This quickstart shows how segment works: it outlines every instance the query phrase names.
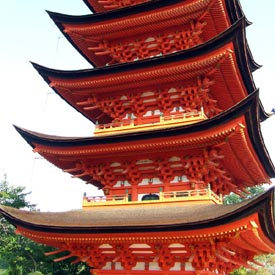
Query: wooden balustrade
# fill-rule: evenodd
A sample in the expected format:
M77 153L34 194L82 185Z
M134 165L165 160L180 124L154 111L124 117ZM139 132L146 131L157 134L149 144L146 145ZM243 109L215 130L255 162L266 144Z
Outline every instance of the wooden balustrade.
M124 119L120 121L113 121L112 123L104 124L97 124L95 128L95 134L101 134L109 132L124 131L132 129L149 127L153 125L155 126L159 125L159 126L163 125L164 126L168 124L180 123L184 125L184 124L188 124L198 122L207 119L206 115L204 114L203 110L199 111L196 111L184 113L178 113L162 116L164 115L155 115L144 117L140 117L132 119Z
M213 203L218 204L222 204L223 202L222 197L216 194L208 188L209 189L187 190L178 191L160 192L158 193L159 199L154 200L134 201L128 201L128 195L114 196L84 196L83 201L83 207L102 205L126 204L149 203L165 202L182 201L196 201L207 200Z

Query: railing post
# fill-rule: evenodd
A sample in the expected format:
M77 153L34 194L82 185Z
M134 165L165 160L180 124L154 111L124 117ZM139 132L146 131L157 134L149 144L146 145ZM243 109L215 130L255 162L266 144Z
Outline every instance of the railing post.
M208 192L208 195L211 200L212 197L212 192L210 184L209 183L207 188Z

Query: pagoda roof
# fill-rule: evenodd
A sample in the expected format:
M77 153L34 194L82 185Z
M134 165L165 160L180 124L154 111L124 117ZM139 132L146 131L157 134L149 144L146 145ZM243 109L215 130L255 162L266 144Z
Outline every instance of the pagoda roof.
M102 13L98 13L86 15L67 15L48 11L50 16L60 30L69 41L89 63L95 66L102 66L110 62L110 55L98 55L90 49L97 45L96 41L113 40L119 41L123 38L136 37L147 33L150 38L150 33L157 33L162 30L178 26L182 27L192 21L196 21L200 16L204 16L205 26L203 32L204 41L208 40L225 30L242 17L243 13L238 2L230 0L183 0L154 0L130 7ZM210 14L206 16L206 10Z
M138 156L143 157L149 153L158 155L170 153L174 154L190 152L205 148L218 146L226 156L223 161L233 178L239 188L269 182L269 179L275 177L275 170L264 143L260 130L258 110L258 92L256 91L232 108L210 119L199 122L195 124L157 130L152 130L144 132L130 132L113 136L76 138L51 136L30 131L17 127L15 128L22 136L34 149L34 150L58 167L64 170L77 167L80 159L88 168L90 161L102 162L110 161L110 156L116 155L116 159L126 160ZM92 174L84 173L78 177L96 186L102 187L101 183L96 181L92 178ZM79 174L79 171L67 171L74 175Z
M214 97L221 97L218 101L222 106L223 111L240 101L255 90L255 86L251 71L258 67L254 61L247 46L245 35L245 22L244 18L237 22L230 28L215 38L210 40L204 44L185 51L172 54L165 56L123 64L118 64L99 68L71 71L55 70L33 63L34 67L44 79L64 100L90 120L94 122L107 123L111 121L110 114L105 113L99 108L91 108L87 110L77 103L88 100L90 96L94 95L101 96L105 94L129 93L139 89L148 89L159 88L170 83L181 82L187 82L198 77L199 75L211 73L214 70L217 74L219 79L225 79L218 82ZM260 103L261 111L260 115L262 121L268 117Z
M16 227L16 233L40 243L52 246L58 249L45 255L57 255L56 262L71 258L72 264L81 261L86 262L91 253L102 259L100 266L95 260L93 266L97 268L106 265L108 261L117 259L118 251L127 247L127 255L135 256L134 251L139 251L138 255L144 259L148 258L148 253L158 260L158 264L163 262L157 258L160 249L155 250L155 246L162 248L169 245L169 251L165 255L175 254L183 255L178 249L184 247L184 254L194 250L197 243L199 247L195 252L201 252L200 245L210 245L214 242L212 259L228 263L231 270L243 266L250 267L249 262L257 263L253 261L254 256L275 252L274 199L274 190L270 189L263 194L237 204L225 205L208 204L208 205L171 204L164 207L160 205L140 204L135 206L125 207L112 206L107 208L97 207L87 210L78 210L63 212L35 212L20 210L0 205L0 213L11 223ZM190 256L182 258L189 262ZM65 257L61 252L68 252ZM197 263L197 260L192 260L192 263ZM155 274L162 274L161 270ZM230 262L234 263L233 268ZM111 271L107 270L106 275ZM218 274L227 274L223 272Z
M86 210L81 209L64 212L36 212L20 210L6 206L0 206L0 213L11 223L17 227L28 229L37 232L59 233L63 235L70 234L90 234L107 233L111 234L120 233L130 233L149 232L182 231L203 229L207 229L236 222L241 220L255 213L258 213L261 230L265 233L267 238L275 244L275 231L273 214L274 192L273 188L262 194L246 200L240 203L227 205L217 204L197 205L180 204L171 204L161 208L159 205L139 204L129 207L111 206L113 207L97 207ZM197 234L193 230L193 235Z

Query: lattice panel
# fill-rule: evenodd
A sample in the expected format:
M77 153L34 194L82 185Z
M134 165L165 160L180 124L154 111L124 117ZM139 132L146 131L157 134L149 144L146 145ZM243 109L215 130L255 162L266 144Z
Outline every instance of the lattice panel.
M195 244L193 248L193 255L192 266L197 270L203 270L208 267L214 265L215 258L216 248L214 243L197 243L199 244Z
M203 39L202 35L204 26L207 25L203 22L199 22L195 23L191 22L189 26L187 26L182 30L176 30L172 32L168 32L161 34L155 35L151 35L145 38L144 37L147 34L143 34L143 37L135 37L134 40L120 41L106 41L99 42L97 46L89 48L94 51L95 51L95 55L102 55L107 54L111 56L111 60L109 64L129 62L132 61L145 59L156 56L163 55L180 51L188 49L202 43Z
M90 109L92 110L97 107L107 114L111 116L113 120L120 122L131 117L141 118L149 114L154 114L154 113L166 115L177 112L201 111L202 106L207 117L210 118L216 115L222 111L218 106L218 102L213 97L211 93L211 87L215 81L205 76L194 80L194 84L170 86L166 88L152 89L144 91L129 92L115 95L95 96L87 96L87 100L77 103L86 111Z
M251 268L248 262L253 262L254 253L249 250L243 250L239 254L240 248L234 249L229 249L231 238L236 238L236 236L232 236L228 238L220 238L208 240L200 240L194 241L173 243L156 239L154 243L142 243L122 242L115 238L113 242L97 244L91 243L71 243L54 253L49 254L56 254L66 251L70 251L69 255L54 260L59 261L71 258L77 258L73 263L81 261L86 263L90 266L97 270L113 271L118 270L130 271L134 270L145 271L150 271L153 265L159 271L163 271L168 272L172 270L177 273L190 270L190 265L196 270L221 275L226 275L241 266Z
M87 100L80 102L77 103L78 106L80 106L86 111L92 110L97 107L110 116L114 119L118 119L122 120L122 118L124 118L126 114L131 113L132 113L133 103L133 95L131 94L120 95L104 96L100 97L92 96L91 95L87 96Z
M132 156L127 159L119 159L115 162L103 162L99 160L88 160L76 163L74 167L65 171L73 173L74 177L80 177L87 176L92 179L101 183L108 192L112 190L119 189L124 195L127 188L130 193L131 188L139 186L139 193L141 194L150 187L153 192L159 191L162 188L169 186L175 191L198 189L205 189L210 185L212 190L217 194L227 194L231 192L238 192L238 187L232 181L231 177L228 175L221 162L224 156L217 148L207 149L198 154L191 155L176 153L171 153L171 156L155 156L148 159L139 158L136 154L134 160ZM159 180L155 184L153 179Z

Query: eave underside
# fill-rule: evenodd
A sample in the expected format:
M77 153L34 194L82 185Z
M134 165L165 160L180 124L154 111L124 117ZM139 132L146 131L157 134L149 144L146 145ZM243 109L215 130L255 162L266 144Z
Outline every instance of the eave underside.
M113 188L119 180L128 180L130 184L137 186L146 178L160 178L160 183L172 186L173 176L187 177L190 183L197 182L206 183L200 188L206 188L209 182L213 191L219 194L227 194L231 192L239 193L246 187L269 182L269 178L274 176L274 167L264 146L257 120L257 93L254 93L234 108L214 118L188 126L177 127L169 129L105 137L100 137L73 139L62 139L30 132L17 128L21 135L30 143L34 150L58 167L78 178L99 187ZM115 161L111 158L114 154L117 156ZM163 185L154 186L158 188ZM239 119L235 117L239 114ZM193 168L197 170L195 174Z
M239 133L232 131L232 136L227 140L226 134L217 144L213 139L213 142L206 142L196 147L181 144L181 139L175 138L172 142L167 141L161 142L158 148L152 149L149 145L136 145L138 146L125 145L124 149L120 146L107 149L105 155L99 155L97 149L93 150L85 149L73 152L69 151L61 153L60 149L51 150L37 146L36 151L52 163L66 172L71 173L73 177L80 178L85 181L99 187L114 188L118 182L127 180L131 185L136 185L141 188L147 187L142 185L143 179L158 178L161 182L153 187L152 185L152 191L157 192L164 184L166 185L176 177L186 177L186 181L191 183L198 182L202 184L201 188L206 188L210 184L211 188L215 193L224 195L233 192L238 194L244 191L245 188L264 183L270 183L269 178L255 154L251 149L251 144L247 145L247 140L243 139L244 132L241 128ZM109 156L111 153L117 156L115 161L112 161ZM169 183L170 188L177 188L171 183ZM198 170L199 174L194 174L193 169ZM135 173L135 178L131 178L131 173ZM142 164L142 162L148 162L149 164ZM240 143L243 147L240 151ZM127 147L132 149L128 152ZM81 151L84 152L91 152L82 154ZM207 172L204 167L208 168Z
M148 110L138 110L138 104L145 105L138 101L143 92L162 90L174 89L181 93L186 92L181 90L180 86L186 89L190 86L209 91L202 94L195 95L199 98L205 94L210 93L209 103L217 101L216 106L204 106L208 100L201 98L198 108L204 107L213 110L225 110L242 100L245 96L255 90L255 86L251 73L249 59L246 55L246 43L243 30L244 21L240 21L220 37L195 49L166 57L153 59L147 62L137 62L126 65L105 67L99 69L71 72L53 70L34 64L35 67L48 84L64 99L73 107L93 122L109 123L114 119L125 116L129 110L133 110L138 117ZM128 98L128 102L124 100L123 106L119 106L120 98ZM159 94L166 99L171 95ZM213 112L206 115L210 117L217 114ZM116 97L117 101L110 101L109 98ZM179 95L181 101L184 101L184 97ZM157 106L164 106L161 101ZM116 113L113 109L122 111ZM126 104L131 107L125 109ZM235 87L232 91L230 87ZM111 106L115 103L115 108ZM156 103L158 103L156 94Z
M187 48L193 47L212 38L226 30L231 24L231 23L222 0L214 1L207 0L203 1L193 1L187 1L165 2L167 5L160 6L156 3L155 8L151 2L151 9L132 8L120 11L112 14L96 14L89 16L82 17L83 21L78 17L68 16L52 13L50 15L60 29L74 47L90 62L96 66L102 66L109 64L132 61L135 59L143 59L160 53L164 54L185 49L185 43ZM147 39L155 37L156 41L161 39L162 35L164 40L158 45L158 51L155 52L150 49L144 48L144 43L155 47L155 43L148 44ZM125 48L123 51L127 52L135 50L136 54L132 57L123 54L123 52L121 57L118 50L123 47ZM176 47L175 45L170 49L169 43L179 43L181 44ZM171 35L175 38L168 42ZM191 35L188 39L185 35ZM162 47L166 43L168 47ZM133 46L128 47L129 43ZM148 55L145 52L149 50Z

